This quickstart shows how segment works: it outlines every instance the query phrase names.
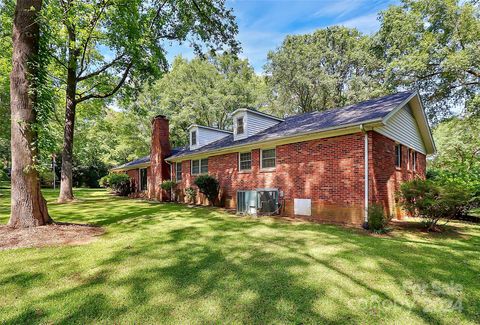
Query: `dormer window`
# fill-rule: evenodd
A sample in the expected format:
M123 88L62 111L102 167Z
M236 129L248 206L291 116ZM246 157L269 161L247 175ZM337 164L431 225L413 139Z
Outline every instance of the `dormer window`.
M191 134L191 145L194 146L197 144L197 133L196 131L192 131Z
M237 130L236 134L243 134L244 132L244 119L243 117L239 117L238 119L237 117Z

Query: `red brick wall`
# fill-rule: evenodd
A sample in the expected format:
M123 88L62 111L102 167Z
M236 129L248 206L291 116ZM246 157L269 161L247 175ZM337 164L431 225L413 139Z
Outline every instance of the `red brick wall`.
M406 146L402 146L402 160L400 169L395 166L395 141L373 131L370 135L370 150L369 154L370 178L369 190L370 194L370 202L383 204L386 211L395 217L400 219L404 214L396 204L395 196L402 182L418 177L425 178L426 170L426 155L417 152L416 171L413 171L411 160L409 162L409 151Z
M132 188L132 192L138 192L139 190L139 178L140 178L139 174L139 170L138 168L136 169L127 170L125 173L129 176ZM149 167L147 167L147 187L148 189L148 184L151 178L151 168Z
M148 176L148 198L164 201L169 199L169 193L168 193L160 188L162 181L170 179L170 165L164 160L171 155L171 151L169 139L169 120L164 116L160 115L155 117L152 121L151 153L150 155L151 167L153 172Z
M233 153L209 157L209 173L219 179L221 190L221 199L227 207L235 208L236 202L236 190L251 190L259 188L277 188L284 193L285 215L293 215L293 198L312 198L312 217L318 219L346 223L362 223L363 217L364 177L363 133L354 134L278 146L276 153L277 158L275 171L260 171L260 149L252 150L252 172L239 172L238 167L238 153ZM194 177L190 173L190 161L183 161L182 166L183 179L178 188L177 195L183 199L183 191L186 187L193 186Z

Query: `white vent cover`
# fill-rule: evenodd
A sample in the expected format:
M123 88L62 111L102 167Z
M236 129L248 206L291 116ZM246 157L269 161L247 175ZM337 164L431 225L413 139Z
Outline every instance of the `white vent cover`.
M295 197L294 202L294 214L296 215L311 216L311 199L296 199Z

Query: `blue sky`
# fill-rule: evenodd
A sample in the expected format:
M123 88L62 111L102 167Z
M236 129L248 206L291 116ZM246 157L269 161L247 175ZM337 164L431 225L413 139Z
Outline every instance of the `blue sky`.
M377 31L379 24L377 17L378 12L387 8L389 5L399 3L395 0L302 0L297 1L271 0L254 1L250 0L227 0L227 6L233 8L239 28L238 38L242 45L241 57L247 58L254 67L257 73L261 73L266 60L268 51L273 50L280 46L285 36L291 34L300 34L309 33L317 29L333 25L341 25L349 27L355 27L365 33L371 33ZM186 45L174 45L168 48L168 57L170 61L178 54L188 58L193 58L193 51Z

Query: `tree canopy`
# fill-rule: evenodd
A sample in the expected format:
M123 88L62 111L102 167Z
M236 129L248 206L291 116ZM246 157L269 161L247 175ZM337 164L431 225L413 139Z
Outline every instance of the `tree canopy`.
M272 91L276 111L280 110L285 114L292 114L332 108L367 99L384 94L382 62L374 54L372 40L355 29L335 26L315 31L311 34L287 36L280 47L275 51L268 52L268 62L265 68Z
M386 63L386 78L391 88L418 88L424 97L429 118L433 121L438 121L451 114L452 109L475 112L480 110L480 13L478 5L475 1L441 0L403 0L400 5L391 7L380 14L381 28L376 36L382 58Z

